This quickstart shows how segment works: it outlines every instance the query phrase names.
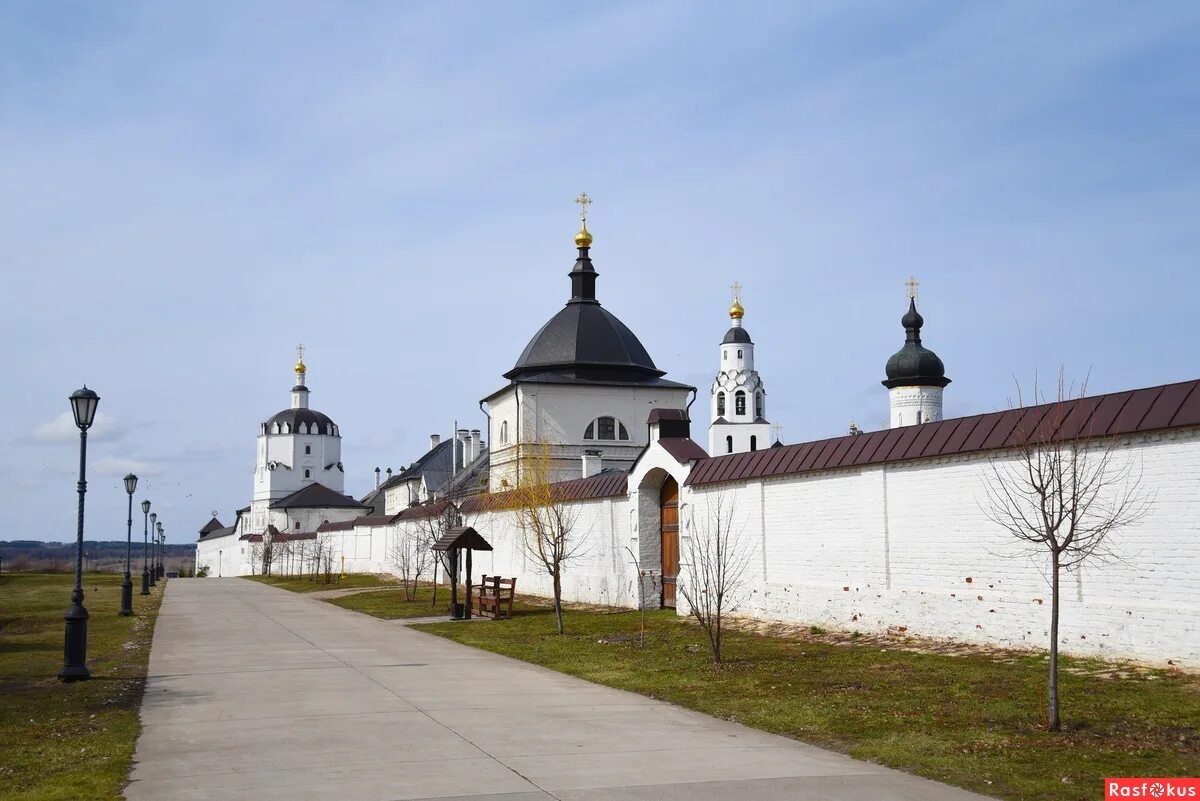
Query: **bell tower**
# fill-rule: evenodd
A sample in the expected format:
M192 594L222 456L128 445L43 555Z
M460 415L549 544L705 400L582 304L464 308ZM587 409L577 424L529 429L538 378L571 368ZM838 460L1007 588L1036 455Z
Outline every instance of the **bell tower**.
M726 333L720 346L720 368L713 382L711 393L711 418L709 444L709 453L714 456L764 449L772 444L770 438L771 426L766 417L766 390L754 364L754 343L743 325L744 309L742 303L740 284L734 282L732 286L733 298L729 311L731 326Z

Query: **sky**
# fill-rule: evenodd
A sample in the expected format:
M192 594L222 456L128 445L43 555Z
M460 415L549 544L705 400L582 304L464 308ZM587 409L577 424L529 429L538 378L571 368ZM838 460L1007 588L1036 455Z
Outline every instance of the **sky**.
M430 433L485 425L477 401L497 389L529 338L567 300L579 192L590 194L598 298L636 332L667 377L701 388L693 434L702 442L732 281L740 282L771 418L791 443L886 425L883 365L904 340L905 280L918 277L925 341L947 365L946 417L1008 408L1019 384L1060 371L1097 393L1200 378L1195 302L1200 290L1200 4L851 2L807 3L48 3L0 2L0 359L0 497L7 523L0 539L74 539L78 442L66 397L85 382L102 396L89 444L87 539L123 539L127 504L120 477L134 470L173 542L190 542L215 509L226 524L251 495L257 423L289 405L296 343L305 343L311 402L341 426L347 492L360 496L372 487L375 466L399 468L423 454Z

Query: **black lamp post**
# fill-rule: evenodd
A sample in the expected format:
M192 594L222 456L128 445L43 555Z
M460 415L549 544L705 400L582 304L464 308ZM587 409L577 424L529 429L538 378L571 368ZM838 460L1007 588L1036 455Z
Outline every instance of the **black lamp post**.
M128 498L127 537L127 549L126 562L122 586L120 615L129 616L133 615L132 604L132 585L130 568L131 554L132 508L132 498L136 489L138 477L131 473L124 476L124 483Z
M165 555L163 547L165 543L165 535L162 523L159 520L158 525L158 577L160 580L165 578L165 568L164 563Z
M84 532L84 498L86 491L85 469L86 465L86 445L87 431L94 422L99 396L85 386L71 394L70 401L75 422L80 431L80 464L78 485L77 544L75 582L71 597L71 604L65 613L64 664L58 675L64 681L84 680L91 676L86 664L87 632L88 611L83 607L82 568Z
M147 540L144 553L145 565L145 574L148 588L155 586L155 581L154 572L151 568L149 546L151 541ZM150 536L152 537L155 530L155 522L157 518L157 514L153 512L150 515Z
M141 505L144 516L144 537L143 560L144 562L142 574L142 582L141 595L149 595L148 573L146 567L146 559L145 554L148 537L148 517L151 504L150 500L143 500Z

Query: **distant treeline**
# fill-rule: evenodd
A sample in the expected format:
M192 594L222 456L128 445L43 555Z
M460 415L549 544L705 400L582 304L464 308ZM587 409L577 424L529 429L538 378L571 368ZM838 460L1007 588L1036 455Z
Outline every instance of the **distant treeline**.
M74 569L76 543L48 542L29 540L0 541L0 570L65 570ZM123 571L126 553L126 541L110 541L84 540L84 554L85 570ZM165 555L169 570L174 570L180 565L194 563L196 544L166 544ZM136 570L140 570L142 556L142 543L139 537L132 543L131 566Z

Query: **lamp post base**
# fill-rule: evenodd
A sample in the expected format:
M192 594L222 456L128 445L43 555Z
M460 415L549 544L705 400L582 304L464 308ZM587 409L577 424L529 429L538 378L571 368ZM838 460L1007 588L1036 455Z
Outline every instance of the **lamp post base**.
M145 596L150 594L149 586L150 586L148 570L144 569L142 575L141 595Z
M130 574L127 570L124 574L124 579L121 588L121 606L119 614L122 616L130 616L133 614L132 603L132 594L133 586Z
M81 603L74 603L63 616L66 623L65 633L64 664L58 675L60 679L67 682L90 679L90 672L86 665L86 650L88 613Z

